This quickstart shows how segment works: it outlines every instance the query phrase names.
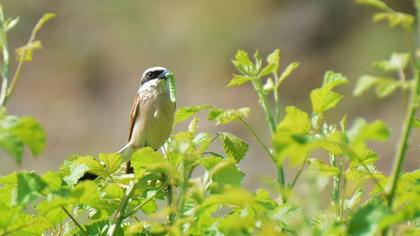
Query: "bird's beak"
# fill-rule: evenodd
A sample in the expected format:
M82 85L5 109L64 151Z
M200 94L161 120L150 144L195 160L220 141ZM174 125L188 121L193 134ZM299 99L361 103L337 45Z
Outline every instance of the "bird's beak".
M166 69L158 76L158 79L162 79L166 80L168 74L170 74L170 71Z

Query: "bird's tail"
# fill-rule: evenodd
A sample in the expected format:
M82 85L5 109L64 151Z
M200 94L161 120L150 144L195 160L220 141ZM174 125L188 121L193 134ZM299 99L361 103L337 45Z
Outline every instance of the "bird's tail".
M129 161L129 160L131 156L134 151L134 149L129 143L126 145L117 152L121 155L123 161Z

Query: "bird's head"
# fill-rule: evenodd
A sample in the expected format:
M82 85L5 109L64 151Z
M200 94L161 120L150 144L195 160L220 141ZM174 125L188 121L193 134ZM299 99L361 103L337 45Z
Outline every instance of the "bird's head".
M167 75L170 74L170 71L163 67L153 67L146 69L141 78L141 86L148 86L155 87L160 85L164 85L167 78Z

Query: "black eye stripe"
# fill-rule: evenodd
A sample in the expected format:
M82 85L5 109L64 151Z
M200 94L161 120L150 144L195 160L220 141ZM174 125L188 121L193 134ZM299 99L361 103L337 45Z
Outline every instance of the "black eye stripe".
M155 71L150 71L146 73L143 79L142 84L143 84L160 76L163 72L163 70L153 70Z

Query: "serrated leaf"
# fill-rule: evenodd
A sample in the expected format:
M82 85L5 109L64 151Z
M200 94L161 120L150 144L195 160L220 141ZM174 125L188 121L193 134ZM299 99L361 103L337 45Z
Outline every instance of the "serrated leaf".
M236 75L236 73L229 83L227 87L233 87L240 86L252 80L250 77L242 75Z
M199 112L203 110L209 109L213 107L210 105L200 105L198 106L182 107L177 110L175 114L174 123L177 124L189 118Z
M235 59L232 61L235 66L239 72L240 72L244 75L255 75L257 71L256 68L256 67L249 58L248 53L242 50L238 50L235 56Z
M331 90L337 86L343 84L347 83L347 79L341 74L332 72L333 71L327 71L325 75L324 74L324 79L322 87L314 90L310 94L313 111L321 114L326 111L330 109L335 107L342 98L343 96L339 94L332 91Z
M306 112L302 111L297 108L292 106L288 106L285 110L286 110L286 115L282 121L278 124L277 129L278 130L283 130L290 131L301 134L305 134L309 132L311 128L311 123L308 115Z
M211 157L206 157L199 160L199 162L209 173L209 175L213 182L223 185L227 184L228 185L240 186L240 185L245 174L239 170L238 166L236 165L236 161L229 159L224 159L220 157L214 156L209 156Z
M99 153L99 159L103 162L108 173L108 174L112 174L114 173L121 167L122 163L122 159L120 154L116 153L105 154L101 153L100 155Z
M220 124L224 125L247 117L250 111L250 108L246 107L242 107L244 108L224 110L218 108L214 108L209 112L208 117L209 120L216 121L216 125L220 125Z
M332 166L328 165L323 162L319 160L314 159L310 159L309 161L310 165L309 169L313 171L315 171L322 175L327 176L335 176L339 175L340 171L337 167Z
M249 145L241 139L233 135L228 133L223 132L219 134L219 138L221 139L223 146L223 148L227 156L227 157L231 158L235 160L239 163L243 158L248 150Z
M410 55L407 53L393 53L390 58L389 60L375 62L374 65L376 67L385 71L397 71L404 70L407 66L409 62L410 58Z
M17 204L24 205L36 199L40 196L41 196L41 192L47 185L42 179L40 176L33 172L24 172L22 173L18 173L17 176L17 193L16 200Z
M134 174L139 178L143 176L145 170L158 169L162 169L166 168L166 164L167 162L166 160L161 153L155 151L151 148L149 147L145 147L147 148L142 148L133 153L132 157L131 158L132 167L134 168Z
M90 156L81 156L77 159L76 163L84 165L88 168L87 171L93 174L103 177L107 177L108 175L108 173L104 166L97 160L94 157Z

